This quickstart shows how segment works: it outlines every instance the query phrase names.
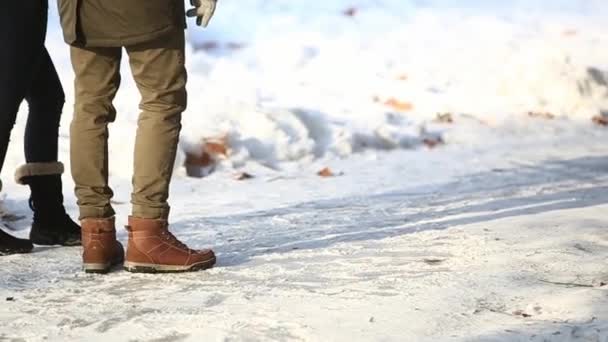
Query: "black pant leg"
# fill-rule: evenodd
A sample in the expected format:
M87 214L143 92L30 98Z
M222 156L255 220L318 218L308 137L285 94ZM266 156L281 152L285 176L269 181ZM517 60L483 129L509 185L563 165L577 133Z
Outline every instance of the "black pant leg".
M18 109L30 89L32 81L38 70L44 48L44 42L46 30L47 5L45 0L12 0L8 1L0 0L0 7L0 172L5 159L11 132L14 125Z
M58 135L60 120L65 100L65 97L61 83L51 59L46 49L44 49L42 59L39 66L38 72L34 77L26 97L29 107L29 111L25 135L25 140L24 147L26 160L28 163L39 162L52 162L57 161L58 155Z

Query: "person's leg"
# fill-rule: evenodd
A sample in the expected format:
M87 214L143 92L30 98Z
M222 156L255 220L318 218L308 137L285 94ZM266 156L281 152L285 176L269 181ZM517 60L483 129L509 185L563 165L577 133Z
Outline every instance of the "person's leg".
M134 209L129 220L129 241L125 266L128 271L145 273L194 271L211 267L215 262L215 256L211 250L195 251L190 249L171 234L168 229L169 206L167 202L171 177L174 164L181 126L181 115L186 107L186 72L184 62L184 31L178 31L162 39L127 47L132 73L142 96L135 147L132 203Z
M29 106L29 111L27 125L25 133L24 153L27 163L50 163L58 161L58 138L60 121L65 101L65 96L61 82L48 52L45 47L43 49L40 64L37 73L30 86L25 98Z
M1 1L0 6L0 172L4 162L11 134L19 107L26 95L34 77L38 71L43 50L46 12L40 1Z
M120 72L121 48L87 48L71 47L72 64L75 74L75 98L74 115L71 125L71 168L76 188L82 228L83 266L86 273L106 273L115 265L121 264L124 258L124 251L122 246L116 239L114 211L110 203L113 193L108 184L108 124L114 121L116 112L112 103L120 83Z
M24 150L27 164L20 166L16 171L15 177L18 183L30 185L31 193L30 205L34 213L33 223L30 233L30 238L33 243L43 245L60 245L71 246L80 245L81 239L80 227L68 216L63 205L61 174L63 173L63 164L57 161L58 157L58 138L59 124L65 98L61 83L48 52L43 48L42 60L26 96L26 100L30 106L25 134Z
M139 117L135 144L134 159L133 191L132 195L133 216L148 219L167 219L169 214L169 206L167 202L169 194L169 187L175 160L181 126L181 116L186 107L187 97L185 85L187 76L184 64L184 33L180 32L163 39L127 48L132 73L142 97L140 104L141 113Z
M80 211L80 219L91 218L109 218L114 216L114 211L110 203L113 193L108 184L108 124L115 120L116 112L112 103L120 83L120 72L121 48L83 48L71 46L71 53L72 64L75 74L75 97L74 114L70 129L71 172L76 186L76 194Z
M46 10L41 1L0 1L0 171L2 170L11 134L19 107L25 96L38 67L44 40ZM30 251L33 247L30 242L15 238L3 232L0 235L0 248L2 254L20 253Z

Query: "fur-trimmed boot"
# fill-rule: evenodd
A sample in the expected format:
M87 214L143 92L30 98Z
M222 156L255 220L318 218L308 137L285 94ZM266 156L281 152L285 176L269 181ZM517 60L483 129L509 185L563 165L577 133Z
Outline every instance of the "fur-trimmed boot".
M59 162L52 162L50 163L30 163L20 166L17 170L15 176L17 183L22 184L29 185L31 191L30 206L34 213L32 227L30 233L30 239L32 243L39 245L50 245L77 246L81 245L81 233L80 226L73 221L67 214L63 205L63 201L61 175L64 169L63 164Z

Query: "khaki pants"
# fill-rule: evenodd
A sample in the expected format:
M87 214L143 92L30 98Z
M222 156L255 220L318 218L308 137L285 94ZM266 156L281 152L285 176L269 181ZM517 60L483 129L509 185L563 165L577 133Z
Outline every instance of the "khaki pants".
M132 215L139 218L166 219L169 213L168 194L181 126L181 114L186 108L187 99L185 86L187 77L184 62L184 32L180 30L159 40L125 47L134 79L141 95L140 108L134 155L134 168L132 201L133 209ZM113 193L108 184L108 124L116 119L116 111L112 103L120 83L120 65L122 53L122 47L85 48L81 47L71 47L71 56L75 77L75 101L74 116L71 125L71 170L76 186L76 193L80 210L80 218L106 218L115 215L110 202Z

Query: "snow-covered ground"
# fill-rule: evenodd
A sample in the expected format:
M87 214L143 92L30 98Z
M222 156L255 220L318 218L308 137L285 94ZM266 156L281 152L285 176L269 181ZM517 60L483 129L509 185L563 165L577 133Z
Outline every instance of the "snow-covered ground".
M220 257L217 269L188 275L148 276L117 272L103 277L82 274L79 248L37 248L33 255L0 257L0 340L173 340L438 341L608 341L608 183L608 128L593 124L591 118L608 113L608 3L599 0L519 1L360 0L352 1L222 0L209 30L190 27L188 53L190 106L184 117L184 132L171 196L173 230L192 246L213 246ZM116 102L118 118L111 128L111 173L119 224L124 224L129 211L131 156L124 150L132 145L137 115L137 91L124 66L125 80ZM23 161L21 142L25 115L25 105L4 168L3 209L27 219L4 223L24 237L28 232L27 190L10 182L12 170ZM69 95L61 131L61 159L68 164L68 131L73 95L68 51L61 41L54 7L47 41ZM205 149L201 141L225 136L229 150L207 178L187 178L184 159ZM65 176L66 203L72 215L76 212L71 180ZM342 176L322 178L315 173L326 166ZM233 174L244 171L256 176L252 180L236 181Z

